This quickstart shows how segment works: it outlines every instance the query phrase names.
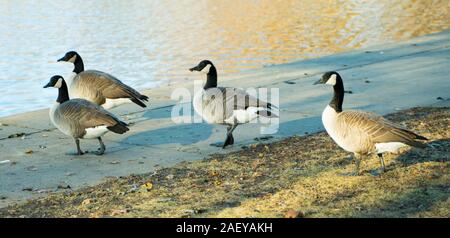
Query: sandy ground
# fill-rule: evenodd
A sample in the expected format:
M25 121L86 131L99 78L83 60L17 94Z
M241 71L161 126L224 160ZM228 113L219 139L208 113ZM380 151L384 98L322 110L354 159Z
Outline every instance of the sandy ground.
M21 205L13 205L0 210L0 217L446 217L450 217L450 107L442 108L413 108L388 115L387 118L400 123L420 134L429 138L428 146L425 150L406 148L399 153L385 156L387 171L383 174L378 174L379 161L375 157L362 162L362 176L345 176L355 168L350 154L337 147L324 131L301 137L295 136L273 143L262 142L245 146L241 150L225 154L214 154L203 160L190 162L182 162L173 167L165 168L141 175L133 175L110 179L96 186L54 194L44 198L31 200Z

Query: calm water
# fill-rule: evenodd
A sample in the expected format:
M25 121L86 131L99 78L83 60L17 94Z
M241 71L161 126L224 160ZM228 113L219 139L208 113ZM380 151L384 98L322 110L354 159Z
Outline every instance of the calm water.
M96 69L109 72L138 89L155 87L192 76L186 69L195 65L202 59L212 59L222 74L315 57L386 42L398 41L450 28L450 1L417 0L413 1L402 0L398 1L383 0L379 1L285 0L190 0L170 1L166 0L104 1L54 1L46 0L34 1L0 0L0 116L47 107L56 97L56 91L41 88L53 74L69 75L73 65L54 62L68 50L77 50L83 58L87 69Z

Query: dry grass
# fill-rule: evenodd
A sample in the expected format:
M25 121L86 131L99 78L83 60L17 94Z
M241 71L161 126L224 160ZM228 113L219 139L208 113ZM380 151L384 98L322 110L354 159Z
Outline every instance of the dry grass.
M450 217L450 175L449 171L450 143L450 108L414 108L387 116L393 121L405 123L407 127L429 138L431 146L424 150L406 149L397 155L392 154L386 155L387 172L381 175L372 175L379 165L378 159L374 158L364 161L362 165L363 175L351 177L342 175L354 170L354 164L348 153L338 148L324 132L302 137L293 137L269 144L254 144L240 151L223 155L214 155L201 161L181 163L174 167L162 169L153 174L135 175L110 180L97 186L53 195L0 209L0 217L182 217L282 217L286 216L309 217Z

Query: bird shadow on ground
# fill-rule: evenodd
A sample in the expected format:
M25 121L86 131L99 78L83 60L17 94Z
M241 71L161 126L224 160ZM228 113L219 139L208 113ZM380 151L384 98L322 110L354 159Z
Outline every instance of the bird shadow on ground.
M165 106L148 110L141 116L148 119L161 119L172 118L172 111L175 110L173 116L177 117L182 116L192 116L196 115L191 102L187 102L189 103L182 103L175 105L173 105Z
M405 167L420 163L429 162L448 162L450 159L450 139L442 139L433 141L427 143L427 147L423 149L418 149L414 148L405 153L398 156L395 160L403 164Z
M407 217L420 216L420 212L426 212L432 209L437 204L441 202L445 202L448 198L449 195L447 191L448 186L447 182L441 182L430 185L424 186L417 186L409 192L400 194L389 199L380 199L380 201L368 207L358 210L351 215L354 217L370 217L374 218L379 217Z
M312 133L323 130L323 127L320 116L317 116L313 117L308 117L289 121L280 123L279 128L277 135L286 136L292 136L293 134L297 134L299 135L307 133Z
M171 116L171 114L172 106L168 107L163 107L145 111L145 112L142 116L142 117L150 119L161 119L170 118Z
M158 129L149 131L145 131L140 133L135 134L126 138L121 141L123 143L127 143L139 145L152 145L173 144L190 145L207 139L211 136L212 132L213 126L205 123L198 123L196 124L177 124L173 126Z

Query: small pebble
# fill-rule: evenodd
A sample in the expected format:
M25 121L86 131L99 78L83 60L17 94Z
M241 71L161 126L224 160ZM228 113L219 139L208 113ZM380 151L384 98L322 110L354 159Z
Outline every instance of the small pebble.
M71 189L71 186L69 185L61 185L61 184L56 187L59 189Z
M111 212L111 216L114 216L124 214L128 212L128 210L124 209L120 209L118 210L114 210Z
M25 135L25 133L17 133L15 134L9 135L8 138L16 138L21 137Z
M26 168L28 169L26 170L31 171L37 171L37 167L35 166L30 166Z

